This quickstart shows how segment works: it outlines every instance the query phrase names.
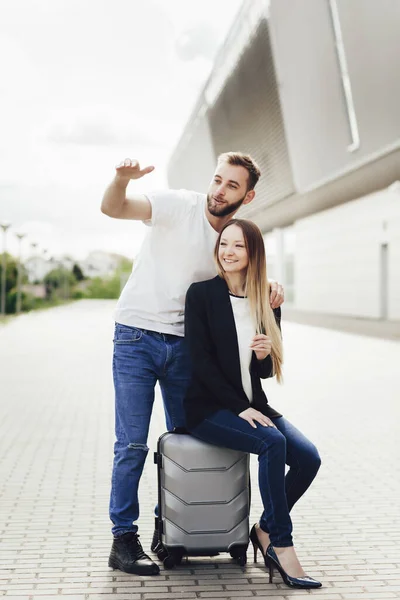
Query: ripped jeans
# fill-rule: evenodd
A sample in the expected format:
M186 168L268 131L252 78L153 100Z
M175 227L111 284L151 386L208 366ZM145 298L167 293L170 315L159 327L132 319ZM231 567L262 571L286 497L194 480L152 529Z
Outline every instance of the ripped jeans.
M147 440L154 399L155 384L159 382L163 398L167 429L184 426L183 399L190 380L191 371L189 354L183 337L130 327L116 323L115 329L113 363L113 372L115 392L115 434L114 457L110 503L110 518L113 523L112 533L116 536L129 532L136 532L138 528L135 523L139 516L138 488L148 451Z

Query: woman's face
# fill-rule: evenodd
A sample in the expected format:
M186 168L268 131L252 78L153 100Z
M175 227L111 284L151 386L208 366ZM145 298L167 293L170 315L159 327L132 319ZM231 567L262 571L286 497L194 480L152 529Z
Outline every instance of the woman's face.
M242 230L238 225L231 225L224 230L221 238L218 251L219 260L224 270L228 274L233 273L246 272L248 265L248 256Z

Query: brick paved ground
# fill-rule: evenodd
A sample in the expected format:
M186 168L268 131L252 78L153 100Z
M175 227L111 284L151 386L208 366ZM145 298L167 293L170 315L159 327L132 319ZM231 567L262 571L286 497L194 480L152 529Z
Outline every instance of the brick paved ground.
M154 598L254 598L279 600L303 598L308 592L290 591L276 575L274 584L268 585L262 565L254 565L250 556L246 570L233 564L228 556L193 560L173 571L162 571L160 577L142 578L111 571L106 564L111 541L107 513L113 434L113 408L111 375L112 301L83 301L72 305L22 316L0 326L0 401L1 405L0 446L1 566L0 597L29 600L67 596L69 600L150 600ZM311 593L325 600L378 599L400 598L399 445L396 435L400 414L398 374L400 343L288 323L283 325L286 351L286 385L280 389L272 382L267 383L271 402L313 439L319 448L324 464L313 487L293 511L296 547L308 573L323 580L324 588ZM149 547L153 524L152 509L156 499L155 470L149 456L141 489L142 509L140 529L145 548ZM158 435L163 429L162 407L158 396L149 446L153 449ZM260 512L259 495L254 492L252 521ZM256 486L256 464L253 460L253 490Z

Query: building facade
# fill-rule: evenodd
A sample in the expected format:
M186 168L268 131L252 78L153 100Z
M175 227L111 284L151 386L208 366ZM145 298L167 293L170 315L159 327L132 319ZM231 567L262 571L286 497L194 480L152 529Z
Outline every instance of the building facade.
M285 283L288 302L299 311L368 319L400 321L400 186L394 182L400 181L400 81L398 74L400 51L400 3L396 0L306 0L272 0L269 4L261 0L247 0L239 13L170 161L168 173L170 186L206 190L219 154L233 149L251 153L260 165L262 172L255 201L241 211L241 216L257 221L265 234L270 276L275 276Z

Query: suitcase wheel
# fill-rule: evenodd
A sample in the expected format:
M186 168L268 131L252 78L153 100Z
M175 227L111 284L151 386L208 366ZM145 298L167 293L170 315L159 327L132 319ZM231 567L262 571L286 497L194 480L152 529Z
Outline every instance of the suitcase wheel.
M178 551L174 552L169 552L169 554L166 550L165 553L163 557L163 562L164 568L168 569L172 569L175 566L179 566L182 562L183 557L183 553Z
M237 558L237 562L239 566L245 566L247 562L247 555L245 554L243 555L242 555Z
M236 546L231 549L230 552L231 557L236 560L238 565L243 566L245 566L247 562L247 547L241 546Z
M168 555L164 558L163 562L164 568L168 569L172 569L175 565L175 557L172 555Z
M167 556L168 558L168 553L167 551L161 543L157 549L157 556L160 561L164 561Z
M175 560L175 565L178 566L182 563L183 556L182 554L178 554L174 556Z

